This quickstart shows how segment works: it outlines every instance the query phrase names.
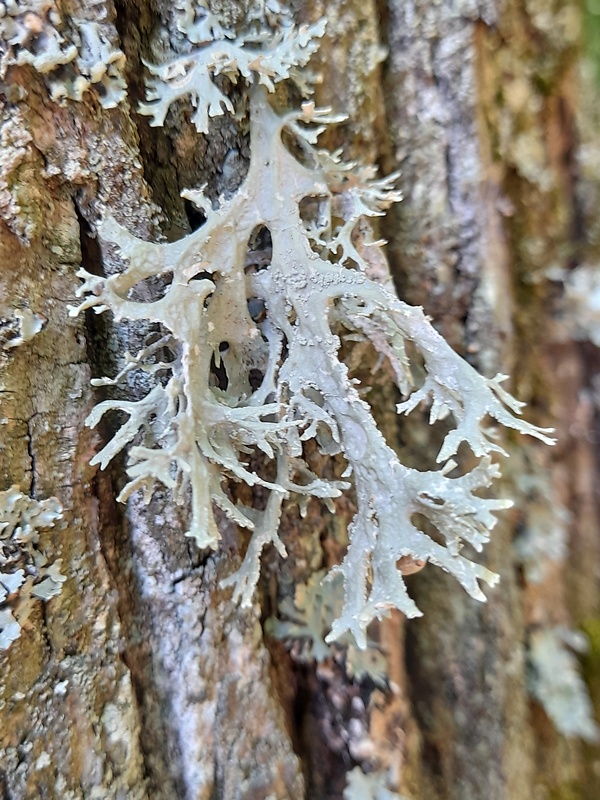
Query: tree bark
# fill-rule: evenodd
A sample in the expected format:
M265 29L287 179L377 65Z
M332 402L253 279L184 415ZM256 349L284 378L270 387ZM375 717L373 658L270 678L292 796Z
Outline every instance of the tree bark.
M239 565L247 537L230 521L220 519L221 547L207 556L186 539L187 510L173 505L167 490L158 490L147 507L135 495L124 508L115 499L124 483L124 460L101 472L88 464L111 429L92 432L83 424L95 400L89 378L112 374L125 349L135 352L149 328L67 313L79 283L76 270L108 275L123 267L115 251L95 237L95 225L109 212L141 239L174 241L199 225L198 216L179 192L207 184L211 198L236 191L249 163L244 122L227 115L213 119L208 136L197 135L184 102L171 109L163 128L154 128L136 110L144 95L144 61L155 63L183 47L172 2L61 0L61 17L96 22L126 56L127 97L114 108L103 108L92 90L79 102L49 100L49 79L26 64L7 67L0 89L0 339L9 344L18 335L15 310L29 309L44 322L42 331L19 347L0 347L0 492L14 485L33 499L59 498L64 510L60 524L41 532L40 547L50 560L61 558L66 579L59 597L34 602L20 636L0 657L0 794L8 800L98 798L153 800L341 800L351 769L386 777L388 788L411 800L591 800L600 794L597 746L562 734L535 693L536 643L549 631L583 629L590 643L581 665L597 710L600 702L600 546L598 542L598 350L576 338L564 307L562 285L552 274L597 261L598 140L593 108L598 91L585 69L581 10L575 0L306 0L290 3L299 23L327 17L327 30L312 67L324 74L315 100L348 118L325 134L326 146L391 172L397 170L404 199L379 223L399 297L423 308L449 342L482 373L508 372L529 420L556 428L556 448L506 436L505 483L493 490L516 500L503 514L481 561L502 576L484 606L469 598L455 581L430 565L407 581L425 617L405 622L398 613L372 627L386 657L385 682L348 677L341 660L305 661L265 625L298 585L340 560L354 508L352 496L337 500L334 515L313 499L304 518L290 505L280 530L289 558L267 551L254 606L240 610L218 583ZM368 351L355 376L372 385L368 400L388 442L419 470L433 468L436 452L426 417L399 421L393 410L399 398L387 373ZM541 552L535 579L519 548L530 531L555 526L566 529L565 553ZM232 25L248 11L247 0L221 0L210 7ZM145 393L142 382L128 386L133 397Z

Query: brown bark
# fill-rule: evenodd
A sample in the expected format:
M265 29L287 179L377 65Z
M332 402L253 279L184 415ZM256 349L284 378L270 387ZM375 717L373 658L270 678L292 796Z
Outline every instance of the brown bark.
M343 554L343 532L354 511L351 497L338 501L334 516L313 500L304 519L290 506L281 527L289 559L267 552L254 608L242 612L217 585L238 564L246 536L223 519L220 551L200 554L184 536L187 510L173 507L167 491L157 491L148 507L133 499L125 510L114 499L123 483L123 462L100 474L88 464L101 436L83 427L94 398L89 376L112 374L118 354L142 341L142 327L67 316L81 262L90 273L119 269L115 253L93 238L94 225L108 210L142 239L178 238L197 223L179 191L207 183L212 197L237 188L247 166L248 144L241 124L227 115L214 120L209 137L198 136L180 104L160 129L134 111L143 94L143 64L181 46L170 3L63 1L61 13L101 18L105 7L127 59L128 100L106 111L89 92L82 102L51 103L44 79L27 65L8 69L0 97L0 321L11 336L14 308L26 307L48 319L42 332L21 347L0 351L0 492L15 483L34 498L59 497L65 511L64 526L43 533L44 552L62 560L68 578L59 597L36 605L21 636L0 659L0 794L7 798L282 799L339 800L351 767L389 772L397 791L414 800L518 800L530 797L593 800L600 790L593 748L561 736L528 691L528 641L533 632L555 625L584 626L592 646L586 662L591 689L600 699L600 619L595 395L592 390L598 355L591 345L557 339L555 322L561 290L546 279L549 266L570 269L594 254L589 213L600 177L581 168L581 137L594 144L579 82L580 16L576 2L531 0L365 0L294 2L300 21L327 16L329 25L315 64L325 75L316 100L349 118L327 134L327 145L400 174L404 200L382 224L399 295L424 308L447 339L483 372L510 371L532 422L556 425L559 443L552 452L516 439L508 444L514 459L502 491L517 498L516 508L504 514L482 559L503 578L482 607L433 566L408 579L409 589L426 616L406 623L396 615L375 630L387 654L387 688L351 680L337 662L300 663L262 629L282 598ZM536 511L523 482L533 463L549 479L551 515L566 506L571 513L567 559L549 564L543 581L531 584L518 561L512 540ZM432 466L436 454L426 422L398 422L393 411L397 398L385 370L371 376L372 355L355 372L374 386L368 398L387 439L421 470ZM245 2L213 2L216 10L235 19Z

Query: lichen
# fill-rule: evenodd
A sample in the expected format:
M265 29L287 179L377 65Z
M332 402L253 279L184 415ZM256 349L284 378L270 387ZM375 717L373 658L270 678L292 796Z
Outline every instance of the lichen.
M582 264L566 274L557 274L557 270L551 271L551 277L562 278L564 282L565 297L564 302L564 318L558 322L560 326L568 336L581 340L590 340L596 347L600 347L600 269L597 264Z
M111 42L107 32L97 21L83 21L79 23L77 32L78 50L74 62L78 72L69 77L50 81L52 99L59 101L65 98L77 101L82 101L84 93L93 88L97 94L100 103L104 109L114 108L125 98L127 88L123 73L125 62L125 54Z
M258 51L255 47L257 35L239 38L234 42L225 41L224 37L230 34L219 27L214 40L203 39L210 31L199 34L195 26L181 25L181 30L192 36L191 42L201 41L204 46L160 66L147 65L153 76L147 83L147 102L140 105L139 112L151 117L151 126L162 126L171 105L180 98L189 97L195 109L192 120L199 133L209 133L209 118L235 112L231 100L213 81L217 76L223 75L235 82L240 78L274 92L276 82L290 79L305 89L307 85L306 76L298 69L305 66L317 48L316 39L324 33L325 19L309 28L305 27L297 31L291 26L285 27ZM208 18L204 17L202 21L204 26ZM216 25L207 26L214 31ZM258 36L260 43L264 37Z
M325 641L339 640L348 630L364 648L368 623L396 607L410 617L421 614L406 590L397 562L404 557L431 562L453 575L475 599L485 600L479 581L493 585L498 577L461 553L464 542L480 551L496 521L495 512L511 504L479 494L500 472L490 457L504 452L488 418L549 443L548 432L519 419L522 405L501 386L504 376L485 379L457 355L431 325L420 308L411 307L367 276L368 256L383 244L363 234L363 220L382 214L398 198L393 176L377 180L374 169L343 161L341 154L318 149L317 140L324 126L341 119L307 101L299 111L277 112L269 98L277 83L291 79L303 93L310 91L311 77L305 68L325 24L296 28L282 21L276 31L263 28L233 40L218 39L193 47L190 53L151 69L147 103L141 108L155 126L163 123L172 104L188 96L195 107L192 120L199 132L207 132L210 117L235 111L231 101L214 81L220 74L248 85L251 154L248 174L234 196L212 203L201 188L183 193L203 214L206 222L179 242L158 245L140 240L108 213L97 229L105 247L115 246L125 261L124 271L105 278L81 270L83 302L70 313L111 311L115 320L145 320L163 327L165 335L128 359L116 381L142 365L157 376L155 387L141 400L108 400L98 404L86 423L94 427L108 411L125 412L127 419L92 461L103 468L129 444L128 482L118 497L122 502L142 487L149 498L156 480L165 484L181 504L191 495L190 535L200 548L217 548L220 535L213 513L213 503L252 535L241 568L222 583L234 587L234 600L250 606L259 574L261 551L269 543L285 554L278 530L283 500L293 494L330 501L353 485L358 509L350 528L347 555L335 571L344 577L344 603ZM447 434L438 455L441 470L422 472L406 467L387 444L340 355L339 334L344 329L352 340L368 341L391 364L404 399L397 411L404 415L431 400L430 422L452 417L455 425ZM305 443L314 439L322 454L343 456L348 466L341 480L324 480L311 469ZM269 491L264 511L234 502L227 488L228 478ZM165 285L164 296L147 303L140 300L135 288L158 276ZM465 441L480 463L459 475L452 457ZM275 465L272 473L258 463L260 454ZM252 247L259 231L264 243L261 255ZM427 531L430 524L440 533L435 540Z
M39 187L40 173L43 169L43 162L33 147L33 139L24 122L23 113L18 107L14 107L0 125L0 218L8 227L24 244L28 245L39 235L45 224L44 199Z
M22 309L15 309L14 314L18 329L18 333L3 344L4 349L12 349L32 340L42 330L45 320L43 316L33 312L27 308Z
M326 643L326 638L333 622L342 612L344 597L344 588L341 574L327 577L326 571L320 570L311 575L306 584L297 584L294 599L283 598L278 609L279 615L285 619L268 618L265 629L273 637L291 642L292 657L299 662L313 661L320 663L328 659L342 658L348 676L360 682L368 677L379 686L387 686L386 658L375 642L368 640L366 649L358 649L352 636L347 633L338 638L335 644Z
M357 766L347 773L347 784L343 792L343 800L403 800L402 796L387 788L389 779L386 773L375 772L366 774Z
M74 60L77 55L76 45L65 41L59 30L62 25L62 18L53 0L4 0L0 4L0 34L11 49L11 54L4 56L3 70L10 63L33 66L38 72L45 74Z
M81 101L85 92L93 88L97 94L100 103L105 109L114 108L126 95L126 84L122 73L125 62L125 55L112 41L114 33L105 21L62 15L53 0L1 0L0 5L0 38L6 42L6 48L0 60L0 75L4 76L11 65L29 65L43 75L47 76L52 100L67 99Z
M528 457L522 452L513 454L517 463L512 465L512 473L518 477L518 490L524 515L515 544L516 555L523 569L525 578L528 583L539 584L545 579L552 565L563 562L568 553L568 527L571 520L571 514L565 506L558 502L547 468Z
M20 636L22 628L30 614L35 599L49 600L59 594L66 578L60 571L62 560L58 559L51 564L39 545L41 530L54 527L56 521L62 518L62 508L56 497L38 501L22 493L16 485L0 494L0 650L6 649Z
M559 732L568 737L580 737L588 741L595 742L599 740L600 729L594 720L592 706L587 688L580 674L579 665L573 651L584 653L587 649L587 640L584 634L561 626L551 629L542 629L532 632L530 639L530 688L533 695L543 707Z

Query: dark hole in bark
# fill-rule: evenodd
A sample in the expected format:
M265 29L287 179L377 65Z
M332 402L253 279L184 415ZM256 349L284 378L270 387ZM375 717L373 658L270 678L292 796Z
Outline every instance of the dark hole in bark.
M252 390L255 391L261 386L264 376L260 370L254 368L249 370L248 379Z
M191 230L194 231L198 230L206 221L206 217L204 213L193 204L190 200L184 199L184 208Z
M248 310L250 316L255 323L262 322L266 316L266 306L263 299L254 297L250 297L247 302Z
M214 355L212 355L210 369L216 385L218 388L224 391L228 388L229 382L225 366L222 360L221 360L218 366Z
M269 229L263 225L259 225L253 231L248 240L248 248L245 267L247 272L257 272L267 268L271 265L272 251L272 238Z

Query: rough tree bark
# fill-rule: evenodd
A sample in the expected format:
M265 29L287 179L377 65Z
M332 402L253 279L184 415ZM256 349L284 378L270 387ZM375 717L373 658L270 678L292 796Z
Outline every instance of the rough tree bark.
M139 340L139 329L68 316L81 263L92 273L116 269L115 253L94 239L94 225L108 209L141 238L176 240L199 222L179 191L207 183L213 196L236 188L247 166L248 144L238 120L220 117L207 137L196 135L183 104L172 111L164 128L153 128L135 110L143 95L143 62L182 45L168 0L61 0L62 16L101 21L126 56L127 99L105 110L91 91L81 101L51 102L45 78L28 65L8 67L0 88L0 334L6 344L16 337L15 309L28 309L46 319L42 332L21 346L0 349L0 492L15 484L33 498L59 497L65 511L62 524L42 534L43 550L50 559L62 558L67 580L59 597L34 603L20 637L0 657L0 794L8 800L89 798L219 800L339 800L352 767L388 775L390 788L412 800L590 800L600 794L597 748L561 735L531 692L531 642L547 629L584 627L591 644L583 662L593 699L600 703L600 546L598 542L596 349L557 330L562 290L547 272L594 262L600 241L593 218L600 181L593 117L594 89L582 73L582 11L575 0L297 0L291 4L299 21L329 20L315 66L325 75L316 100L349 118L327 134L329 145L388 171L399 169L404 200L381 225L399 295L426 310L446 339L482 372L508 371L532 421L556 426L559 444L551 451L531 442L509 441L512 457L502 492L518 501L497 526L484 559L503 578L484 605L477 604L450 578L431 566L408 580L424 616L408 623L394 615L376 630L387 659L385 688L350 679L336 662L301 663L264 630L264 623L294 586L340 558L339 534L354 514L351 499L340 499L332 516L313 500L305 518L288 508L281 530L290 558L267 554L255 607L242 612L218 586L243 551L244 536L224 519L222 548L208 557L185 540L186 514L159 491L147 507L132 499L125 511L114 499L123 480L122 463L100 474L88 464L101 436L82 424L92 405L91 376L110 374L119 353ZM372 375L369 360L356 373L374 384L369 399L389 441L423 470L435 459L422 424L400 424L393 413L396 396L384 371ZM542 555L543 577L533 582L519 558L514 536L538 525L564 524L564 508L570 512L567 551L560 560ZM212 9L234 21L250 3L243 0L214 0ZM544 487L530 490L532 470Z

